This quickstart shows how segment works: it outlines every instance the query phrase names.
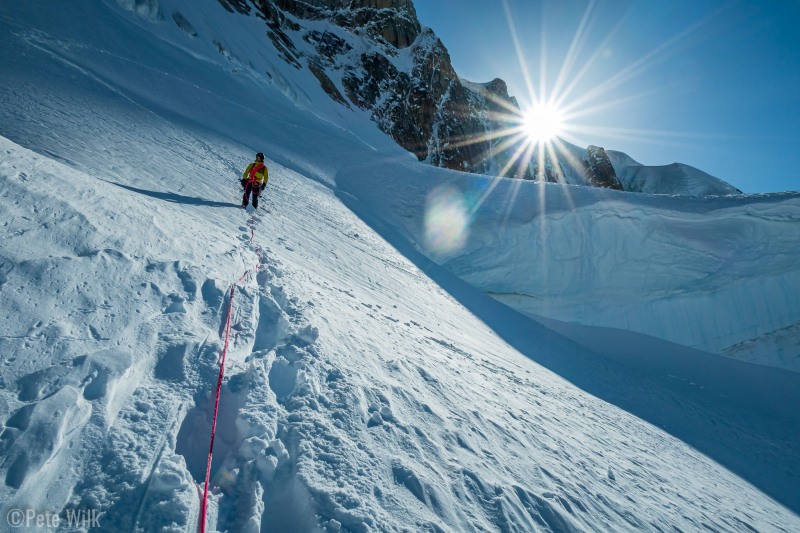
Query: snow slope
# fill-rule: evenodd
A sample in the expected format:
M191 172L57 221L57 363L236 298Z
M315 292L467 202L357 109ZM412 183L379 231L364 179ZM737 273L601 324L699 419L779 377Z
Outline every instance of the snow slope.
M648 365L624 359L625 353L600 355L507 308L424 257L423 177L432 183L473 184L477 179L419 164L376 130L365 116L338 107L302 72L280 62L265 40L260 22L225 12L217 2L159 2L160 18L122 10L116 2L33 2L0 6L0 154L0 209L4 231L0 240L0 424L0 515L14 508L58 512L68 509L100 509L102 531L194 531L199 507L196 483L202 481L227 286L258 259L246 225L251 216L265 268L236 290L233 345L226 373L214 460L211 525L221 531L317 531L482 530L635 531L644 530L791 531L800 528L798 404L800 381L794 372L746 364L638 336L640 352L662 354ZM250 215L239 210L235 178L257 149L266 152L272 176L261 213ZM193 38L171 22L171 10L181 10L197 33ZM443 246L460 240L434 224L428 236ZM732 394L744 378L749 396ZM589 341L613 334L605 329L592 332ZM523 207L515 207L507 217L525 216Z
M437 261L468 282L535 319L540 316L580 325L609 327L634 331L714 353L747 354L748 360L800 371L800 353L797 349L796 325L800 322L800 259L800 231L800 193L788 193L727 197L696 198L632 195L624 192L506 180L450 175L446 184L429 180L423 172L409 171L401 182L382 180L364 192L374 212L384 213ZM450 209L462 214L457 246L443 246L426 234L425 212L414 213L415 206L435 206L443 194ZM747 341L747 352L732 349ZM789 331L789 335L775 336L777 330Z

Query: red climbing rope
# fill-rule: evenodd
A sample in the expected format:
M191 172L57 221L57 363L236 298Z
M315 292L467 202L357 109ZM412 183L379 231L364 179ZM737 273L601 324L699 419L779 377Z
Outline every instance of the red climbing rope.
M217 383L215 404L211 430L210 444L209 448L204 489L201 502L199 529L200 533L205 533L207 508L208 489L211 469L213 448L217 421L222 382L223 382L225 362L228 350L233 310L233 300L235 287L241 284L250 274L259 270L262 264L262 251L260 247L256 245L258 260L257 264L246 271L236 282L231 285L229 292L229 296L224 333L224 343L220 358L218 379ZM253 244L254 234L254 227L255 213L253 213L248 221L248 226L250 230L250 243Z

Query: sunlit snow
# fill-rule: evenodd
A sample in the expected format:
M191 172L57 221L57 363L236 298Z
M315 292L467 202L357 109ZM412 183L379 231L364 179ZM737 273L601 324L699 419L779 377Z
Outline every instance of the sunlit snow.
M223 386L212 470L209 527L221 531L795 531L800 529L800 375L797 371L799 194L705 198L658 196L470 175L426 166L381 133L365 114L332 101L312 75L281 60L259 17L230 13L216 0L26 2L0 4L0 456L0 531L16 512L100 511L98 531L196 531L228 289L259 257L265 266L234 291L233 337ZM238 178L257 150L265 153L271 177L258 212L241 210ZM332 27L361 51L369 42ZM248 218L255 227L255 243L249 243Z

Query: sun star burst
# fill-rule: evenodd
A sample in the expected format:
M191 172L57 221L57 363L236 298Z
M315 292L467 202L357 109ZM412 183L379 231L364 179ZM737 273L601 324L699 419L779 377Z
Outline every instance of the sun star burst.
M536 143L542 143L551 141L562 133L564 126L564 115L554 104L537 104L523 116L523 125L530 141Z

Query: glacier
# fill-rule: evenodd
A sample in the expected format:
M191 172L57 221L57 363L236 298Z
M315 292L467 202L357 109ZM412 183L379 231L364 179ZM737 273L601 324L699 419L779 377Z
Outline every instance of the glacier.
M228 288L260 258L265 266L235 290L233 330L214 453L209 523L217 531L639 531L643 530L790 531L800 529L800 414L800 378L796 365L798 193L692 198L642 194L478 176L423 165L378 130L365 112L335 103L309 73L285 63L264 35L263 20L226 11L219 2L182 0L33 2L0 5L0 206L3 228L0 251L0 530L11 529L12 511L98 510L100 531L196 531ZM260 212L241 211L237 178L257 150L266 154L271 177ZM443 204L460 224L432 234L430 206ZM251 220L260 252L248 237Z

